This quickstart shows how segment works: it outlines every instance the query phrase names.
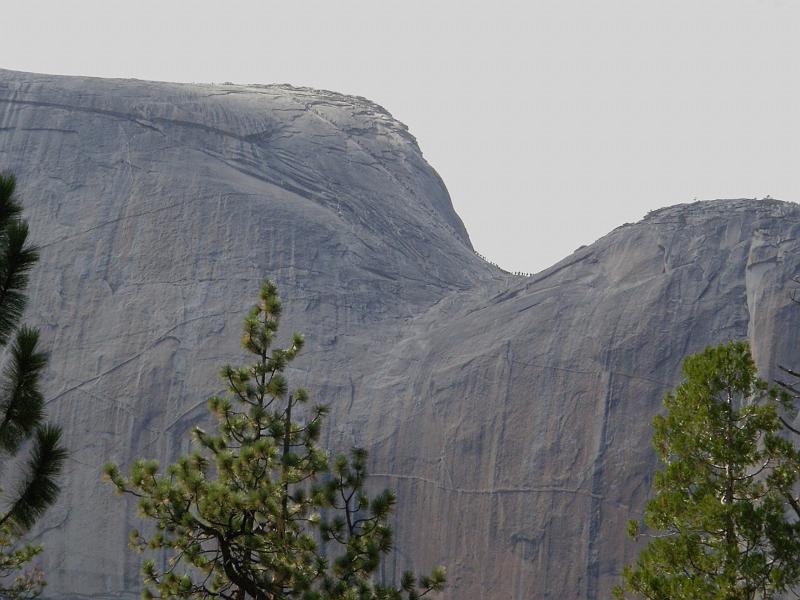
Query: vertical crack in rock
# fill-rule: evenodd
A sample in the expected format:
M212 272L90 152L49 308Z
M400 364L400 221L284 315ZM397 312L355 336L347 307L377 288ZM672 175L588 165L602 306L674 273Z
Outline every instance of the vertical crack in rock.
M599 430L597 447L593 463L591 479L591 493L589 515L587 563L586 570L586 600L598 600L598 581L600 554L601 550L599 542L600 530L603 514L603 495L607 483L604 477L604 467L605 453L608 443L609 415L613 398L614 376L607 363L604 373L606 380L606 396L600 401L602 408L601 414L597 426Z

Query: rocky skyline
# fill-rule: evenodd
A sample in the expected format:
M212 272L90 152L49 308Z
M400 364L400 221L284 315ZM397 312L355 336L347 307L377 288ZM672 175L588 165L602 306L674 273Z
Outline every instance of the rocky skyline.
M532 277L514 277L477 256L441 179L424 159L412 134L385 110L366 99L290 86L195 85L39 75L0 70L0 170L14 172L42 258L33 275L27 321L38 326L51 356L45 391L50 416L64 427L71 454L61 498L38 527L50 598L138 598L139 559L126 549L128 529L138 525L134 504L121 502L100 480L103 463L149 456L166 463L188 449L188 431L203 418L206 399L218 390L217 367L237 360L240 321L264 277L276 279L286 308L285 335L302 330L309 344L289 374L293 384L308 386L312 399L332 406L324 442L339 451L357 442L370 450L373 485L398 490L397 549L383 576L396 579L404 568L446 564L450 582L443 598L605 598L636 548L625 537L625 523L641 514L655 464L649 425L665 390L676 384L684 355L730 339L749 339L764 376L773 375L779 363L793 366L800 311L790 298L797 270L800 206L776 200L723 200L680 205L652 212L639 223L624 225Z

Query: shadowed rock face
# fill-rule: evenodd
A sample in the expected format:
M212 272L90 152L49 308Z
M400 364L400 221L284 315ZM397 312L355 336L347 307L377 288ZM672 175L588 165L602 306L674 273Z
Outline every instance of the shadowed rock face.
M332 407L325 443L342 450L357 442L371 450L374 485L398 489L397 550L383 572L388 579L405 569L447 564L451 582L446 599L605 598L635 548L624 537L624 522L641 514L656 462L650 447L650 421L666 389L677 384L682 357L712 344L749 336L765 376L780 363L798 366L793 354L800 324L800 308L791 303L791 279L798 271L800 208L780 201L721 200L677 206L650 213L641 223L626 225L530 279L510 276L479 260L438 176L425 162L413 137L383 109L362 98L287 86L209 86L46 76L0 71L0 170L14 171L42 257L33 278L28 322L39 325L52 355L45 389L52 419L64 425L72 453L61 499L38 528L52 598L137 598L139 558L126 549L128 530L140 524L133 506L99 483L101 467L110 458L126 464L140 455L170 461L188 449L188 430L205 419L205 398L220 390L215 371L224 362L237 362L240 321L265 276L277 280L286 306L283 334L303 330L309 345L289 379Z

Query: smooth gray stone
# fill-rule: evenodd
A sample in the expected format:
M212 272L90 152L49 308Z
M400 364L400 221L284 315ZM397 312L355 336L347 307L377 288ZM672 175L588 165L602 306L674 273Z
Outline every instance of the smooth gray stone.
M39 75L0 70L0 170L14 172L42 258L32 278L27 322L40 326L51 357L45 388L50 416L64 426L71 453L61 498L36 530L52 598L137 598L140 558L126 549L129 529L142 526L133 501L120 499L100 480L103 463L151 456L167 463L189 448L190 427L207 422L205 400L219 390L218 366L239 361L240 323L264 276L277 280L285 304L284 339L295 329L304 332L309 344L288 375L333 409L322 441L337 451L358 443L370 449L374 488L390 486L398 490L397 547L382 576L395 579L403 569L446 564L451 582L443 599L605 598L637 548L625 536L626 521L640 516L656 465L649 426L666 390L677 383L684 355L730 339L750 338L764 375L774 376L779 363L795 367L800 309L791 299L798 267L799 206L774 200L721 200L670 207L623 226L532 278L513 277L477 257L445 188L404 125L367 99L289 86L191 85Z

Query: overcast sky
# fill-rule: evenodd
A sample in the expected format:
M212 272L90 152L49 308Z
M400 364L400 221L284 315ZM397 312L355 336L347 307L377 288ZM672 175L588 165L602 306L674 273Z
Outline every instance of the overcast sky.
M192 82L287 83L317 87L370 97L410 127L429 162L440 172L477 250L510 270L538 271L623 223L640 219L648 210L696 199L770 196L800 201L800 3L796 0L528 0L523 2L415 0L228 1L172 0L3 0L0 67L25 71Z

